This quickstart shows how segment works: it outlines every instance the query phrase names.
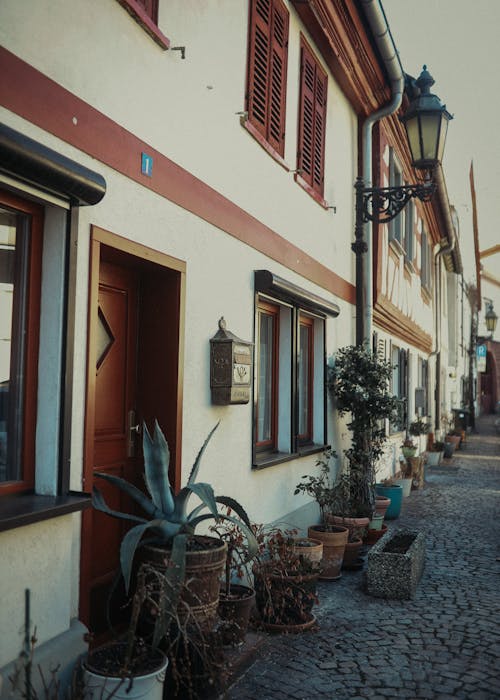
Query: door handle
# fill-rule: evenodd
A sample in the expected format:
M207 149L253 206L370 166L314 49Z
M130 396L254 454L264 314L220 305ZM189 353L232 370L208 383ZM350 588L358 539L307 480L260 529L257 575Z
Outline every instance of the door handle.
M133 409L128 412L128 428L127 451L127 456L133 458L136 454L136 438L141 434L142 428L140 423L135 424L136 418L136 411Z

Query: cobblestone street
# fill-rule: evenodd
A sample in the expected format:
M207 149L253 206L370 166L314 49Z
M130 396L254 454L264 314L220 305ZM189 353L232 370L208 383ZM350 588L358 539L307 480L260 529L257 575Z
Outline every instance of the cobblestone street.
M238 700L258 700L287 698L345 700L402 698L444 700L498 700L500 696L500 580L499 541L500 437L494 429L494 415L478 420L478 434L468 436L466 449L458 451L448 465L427 470L425 488L405 498L401 518L389 522L390 528L408 526L423 531L426 539L425 570L413 601L384 600L368 597L363 590L363 572L344 572L339 582L321 582L319 588L320 605L316 609L319 629L299 635L281 635L267 638L255 661L224 696Z

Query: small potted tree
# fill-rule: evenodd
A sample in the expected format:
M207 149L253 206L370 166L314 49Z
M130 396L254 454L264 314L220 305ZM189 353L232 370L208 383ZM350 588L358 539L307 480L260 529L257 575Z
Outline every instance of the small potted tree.
M398 400L388 391L392 374L392 365L387 361L380 359L367 348L363 346L347 346L337 351L334 365L330 370L330 386L340 415L349 417L348 427L352 437L351 445L345 452L349 464L345 472L351 493L350 503L351 515L354 508L356 515L371 518L375 510L375 466L382 453L387 437L385 426L387 420L393 422L397 421Z
M304 493L316 500L320 513L320 524L312 525L308 528L308 537L321 542L323 546L321 564L322 570L319 578L326 580L336 580L340 578L343 559L347 542L349 538L349 529L343 524L336 524L330 518L336 500L335 487L331 476L330 461L336 454L333 449L329 448L316 460L316 465L319 469L319 475L304 475L301 482L295 488L294 495Z

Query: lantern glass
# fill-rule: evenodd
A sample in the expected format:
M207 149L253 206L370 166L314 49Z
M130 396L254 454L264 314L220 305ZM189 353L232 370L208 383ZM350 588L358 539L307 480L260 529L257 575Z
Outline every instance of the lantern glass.
M487 331L491 333L494 333L497 323L498 317L494 311L492 306L490 304L487 312L485 315L485 320Z

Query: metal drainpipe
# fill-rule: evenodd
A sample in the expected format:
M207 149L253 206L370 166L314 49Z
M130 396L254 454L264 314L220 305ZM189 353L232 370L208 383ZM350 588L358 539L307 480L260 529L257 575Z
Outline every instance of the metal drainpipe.
M363 179L364 187L370 187L372 182L372 129L374 124L384 117L394 113L401 105L404 89L404 72L387 21L383 8L379 0L361 0L361 7L371 29L388 74L391 85L392 100L386 106L368 116L363 125L362 133ZM372 232L368 224L364 224L363 237L367 245L367 250L363 257L363 296L364 300L363 323L363 336L365 345L370 349L372 345L373 319L373 257Z
M451 242L447 245L441 248L436 252L434 261L435 269L436 300L435 311L435 346L428 358L436 356L436 372L440 374L441 356L441 301L442 297L441 288L441 275L439 272L439 266L440 260L443 256L452 252L455 248L456 240L453 225L450 214L448 196L442 168L439 164L434 171L434 177L437 187L437 193L441 201L443 211L445 215L445 222L448 232L448 236ZM435 431L440 430L440 402L441 394L440 377L436 375L435 392Z

